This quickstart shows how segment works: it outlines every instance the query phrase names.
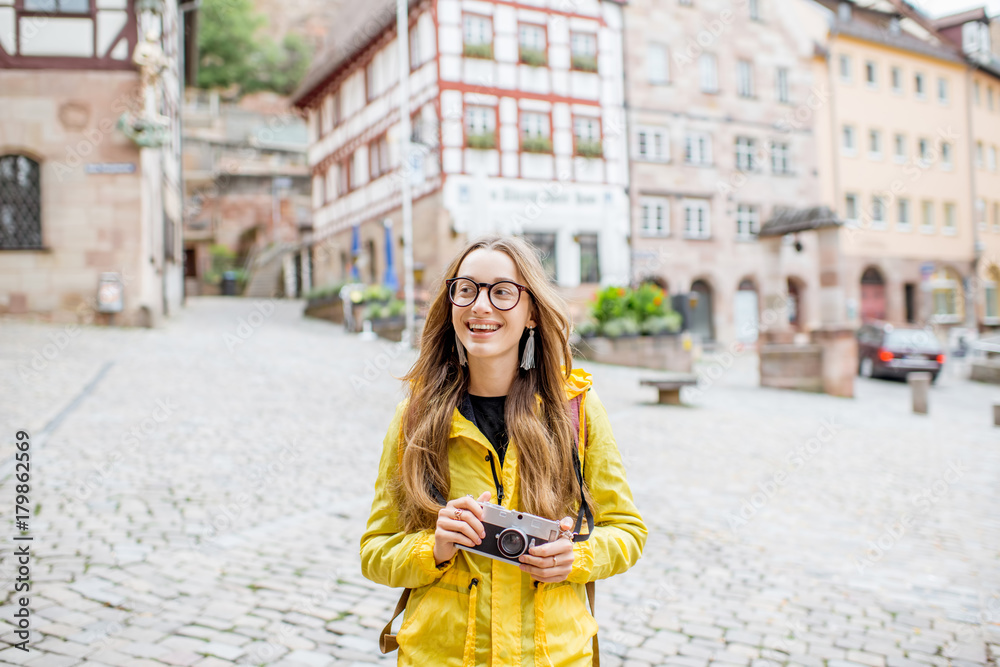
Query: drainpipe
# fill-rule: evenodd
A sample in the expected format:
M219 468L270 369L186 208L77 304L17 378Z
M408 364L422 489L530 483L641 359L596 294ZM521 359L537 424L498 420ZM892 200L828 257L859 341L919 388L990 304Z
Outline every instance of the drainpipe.
M968 282L969 288L966 292L965 317L967 328L973 331L978 331L977 321L978 287L978 270L983 248L979 236L979 225L978 221L975 160L975 134L973 126L972 99L974 65L967 64L967 101L966 105L968 134L968 158L970 170L970 192L972 208L974 213L972 223L973 255L970 278Z

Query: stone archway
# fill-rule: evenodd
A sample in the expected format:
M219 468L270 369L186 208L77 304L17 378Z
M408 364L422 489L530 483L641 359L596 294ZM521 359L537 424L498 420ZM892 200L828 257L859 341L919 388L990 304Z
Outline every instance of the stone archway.
M734 296L733 309L734 324L736 335L736 340L743 343L752 343L757 341L760 329L759 312L759 298L757 288L753 278L744 278L740 283Z
M884 320L886 316L886 289L884 276L877 267L870 266L865 269L860 279L861 295L861 307L860 312L862 321L875 320Z

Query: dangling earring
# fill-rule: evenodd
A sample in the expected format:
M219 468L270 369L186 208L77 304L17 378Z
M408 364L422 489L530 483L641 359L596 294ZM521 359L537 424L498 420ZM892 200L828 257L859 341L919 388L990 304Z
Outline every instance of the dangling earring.
M524 349L520 367L525 370L529 370L535 367L534 350L535 346L534 337L534 326L529 329L529 336Z
M461 366L467 366L467 360L465 350L458 336L456 330L455 335L455 343L457 350L458 359Z

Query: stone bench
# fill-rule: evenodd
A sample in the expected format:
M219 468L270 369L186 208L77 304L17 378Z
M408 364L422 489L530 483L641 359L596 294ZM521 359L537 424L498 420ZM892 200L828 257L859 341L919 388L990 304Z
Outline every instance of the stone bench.
M657 379L644 379L640 381L640 385L656 387L659 393L658 398L658 403L662 404L681 405L680 394L681 388L685 386L693 386L697 384L697 376L684 374L673 377Z

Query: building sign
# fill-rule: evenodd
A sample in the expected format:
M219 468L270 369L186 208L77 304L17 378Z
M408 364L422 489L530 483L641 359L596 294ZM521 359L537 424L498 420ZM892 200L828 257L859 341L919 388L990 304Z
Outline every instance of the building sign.
M99 175L103 174L107 175L124 174L131 174L136 172L136 163L88 163L85 167L86 173Z
M107 313L120 313L123 309L123 284L119 274L111 272L106 272L100 274L97 299L97 308L98 312Z

